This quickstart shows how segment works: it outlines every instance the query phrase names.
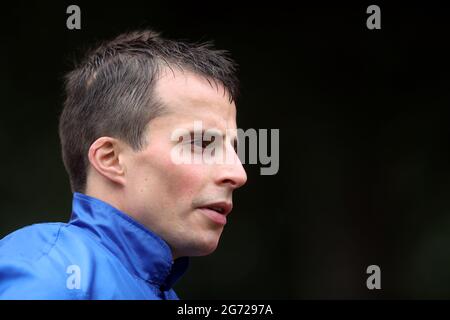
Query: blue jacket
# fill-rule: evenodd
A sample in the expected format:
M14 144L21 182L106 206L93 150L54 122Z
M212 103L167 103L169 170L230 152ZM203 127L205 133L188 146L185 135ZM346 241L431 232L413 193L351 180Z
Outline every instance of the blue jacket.
M69 223L45 223L28 226L14 232L0 240L0 299L179 299L172 287L188 267L188 257L178 258L173 262L170 248L166 242L129 216L101 200L79 193L74 193L72 215Z

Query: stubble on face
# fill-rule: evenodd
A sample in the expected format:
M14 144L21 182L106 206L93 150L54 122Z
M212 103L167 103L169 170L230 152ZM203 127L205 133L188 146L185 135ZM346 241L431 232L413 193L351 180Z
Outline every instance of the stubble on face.
M167 110L163 115L152 120L147 129L147 147L129 158L128 183L126 190L129 204L129 212L133 212L135 218L164 239L172 249L174 257L203 255L211 253L217 246L224 226L213 221L199 210L199 206L220 201L231 201L233 190L245 183L246 177L243 168L203 164L176 164L172 161L170 153L176 142L171 140L172 132L179 128L191 130L195 121L201 121L205 128L216 128L223 132L229 129L236 129L236 106L231 102L222 86L211 86L211 82L198 75L189 72L169 71L161 75L155 86L155 93ZM233 137L226 137L226 150L230 153L231 143ZM234 180L238 180L234 185L223 181Z

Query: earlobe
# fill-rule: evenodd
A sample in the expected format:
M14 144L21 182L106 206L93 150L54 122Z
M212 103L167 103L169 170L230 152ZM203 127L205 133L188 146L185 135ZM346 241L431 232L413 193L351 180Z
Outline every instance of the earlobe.
M93 142L89 149L88 156L92 168L99 174L111 182L123 185L125 184L125 178L124 176L125 170L123 163L121 163L119 155L121 151L120 143L117 139L109 137L102 137Z

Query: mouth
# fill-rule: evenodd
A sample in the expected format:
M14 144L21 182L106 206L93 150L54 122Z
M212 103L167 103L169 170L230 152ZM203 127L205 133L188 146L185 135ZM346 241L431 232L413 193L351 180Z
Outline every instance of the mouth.
M225 225L227 221L227 215L231 212L232 208L232 203L226 202L216 202L218 203L214 203L208 204L197 208L200 210L213 221L218 224Z

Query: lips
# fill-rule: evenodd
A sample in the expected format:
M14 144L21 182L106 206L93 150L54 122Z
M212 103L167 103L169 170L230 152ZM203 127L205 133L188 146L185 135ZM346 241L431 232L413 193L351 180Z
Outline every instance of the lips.
M215 203L207 204L200 207L198 207L198 209L216 223L221 225L225 225L227 221L227 220L226 216L231 212L232 208L232 203L226 202L217 202Z
M232 208L232 203L223 201L224 202L218 202L204 205L198 208L204 209L208 209L214 211L218 213L226 216L231 212Z

